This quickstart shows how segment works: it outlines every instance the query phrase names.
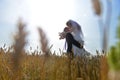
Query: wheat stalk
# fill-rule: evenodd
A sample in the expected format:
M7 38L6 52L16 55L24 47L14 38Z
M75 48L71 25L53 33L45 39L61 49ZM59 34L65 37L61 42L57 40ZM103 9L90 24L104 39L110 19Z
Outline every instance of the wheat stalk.
M49 49L48 44L48 40L46 35L42 28L39 27L38 30L40 38L41 49L44 55L47 56L49 55Z
M20 72L21 61L22 59L21 58L23 57L22 54L24 50L24 47L26 43L25 39L27 34L28 33L24 31L25 25L20 18L17 25L18 27L18 31L14 37L14 46L13 44L14 51L12 56L13 68L13 73L15 74L14 78L16 79L18 76L17 77L18 73L19 72Z
M101 5L100 0L92 0L94 10L96 14L97 15L101 15Z

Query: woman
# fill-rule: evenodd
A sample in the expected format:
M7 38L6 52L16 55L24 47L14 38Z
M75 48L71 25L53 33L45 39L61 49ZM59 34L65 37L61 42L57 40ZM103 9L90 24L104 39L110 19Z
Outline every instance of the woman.
M70 33L73 35L74 39L80 43L82 47L84 46L83 33L80 25L76 22L72 20L70 20L66 22L66 25L70 28L72 32ZM77 56L78 56L82 55L85 51L85 49L83 48L79 48L74 45L72 45L74 55Z

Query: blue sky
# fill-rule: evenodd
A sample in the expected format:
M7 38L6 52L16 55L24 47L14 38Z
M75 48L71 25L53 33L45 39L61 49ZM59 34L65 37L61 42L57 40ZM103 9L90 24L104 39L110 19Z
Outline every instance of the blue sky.
M61 49L63 49L64 45L64 40L59 40L59 38L58 33L62 31L65 26L66 26L65 23L67 20L72 19L78 22L82 27L83 32L85 36L85 48L90 52L94 54L96 50L101 50L101 42L99 29L98 22L98 18L94 13L91 2L91 0L0 0L0 46L3 46L4 43L6 43L6 45L11 45L13 42L13 36L16 31L16 27L17 21L19 17L22 17L24 22L27 24L27 31L29 31L28 40L28 46L32 46L34 50L35 48L36 50L36 46L38 46L39 39L37 31L37 27L40 26L44 29L48 37L51 46L53 43L53 50L59 51L59 47ZM114 44L115 44L116 40L115 37L116 29L118 22L118 15L120 15L120 8L118 7L120 3L120 0L111 0L112 2L112 16L111 20L110 29L109 44L110 46ZM106 0L101 0L101 1L103 4L103 19L104 21L106 6Z

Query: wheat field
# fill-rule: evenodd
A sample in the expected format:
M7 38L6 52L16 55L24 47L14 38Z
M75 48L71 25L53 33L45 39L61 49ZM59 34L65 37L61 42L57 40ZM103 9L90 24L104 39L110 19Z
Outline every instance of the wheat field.
M27 53L21 53L23 54L19 61L18 61L15 59L13 57L14 54L8 51L4 51L4 50L2 47L0 50L0 80L77 80L77 78L83 78L80 80L107 80L104 78L107 78L108 67L106 61L106 57L103 55L92 56L88 57L88 56L79 57L75 57L75 58L71 60L67 57L64 55L58 56L54 54L52 55L46 56L36 53L34 53L30 55Z

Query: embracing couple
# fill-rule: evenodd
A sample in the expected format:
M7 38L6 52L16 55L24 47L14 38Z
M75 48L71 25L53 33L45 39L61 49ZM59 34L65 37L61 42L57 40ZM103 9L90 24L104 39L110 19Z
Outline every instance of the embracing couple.
M67 27L64 28L63 32L59 34L61 40L62 39L66 39L66 43L64 44L67 44L67 53L71 53L75 56L82 56L80 55L84 54L85 51L84 46L83 33L80 25L76 22L72 20L70 20L66 22Z

